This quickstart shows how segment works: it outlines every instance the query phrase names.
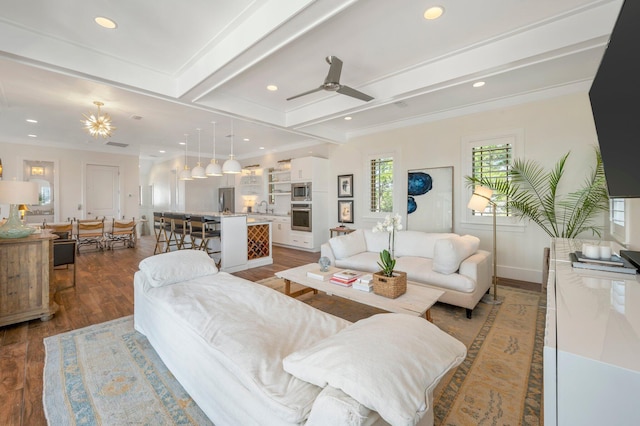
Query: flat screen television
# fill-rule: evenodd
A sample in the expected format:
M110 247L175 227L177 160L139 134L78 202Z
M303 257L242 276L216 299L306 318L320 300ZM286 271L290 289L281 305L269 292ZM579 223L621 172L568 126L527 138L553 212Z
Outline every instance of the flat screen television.
M610 198L640 198L640 0L625 0L611 35L609 43L589 92L590 99Z

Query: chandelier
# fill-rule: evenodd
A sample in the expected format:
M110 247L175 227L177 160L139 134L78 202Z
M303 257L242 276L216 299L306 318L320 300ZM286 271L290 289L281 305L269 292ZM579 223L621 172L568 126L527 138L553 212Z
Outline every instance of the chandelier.
M99 136L106 138L111 136L112 131L116 129L116 127L112 125L110 116L107 114L101 115L100 107L104 105L102 102L94 101L93 103L98 107L97 115L91 113L87 114L83 114L84 120L81 120L86 131L95 138Z

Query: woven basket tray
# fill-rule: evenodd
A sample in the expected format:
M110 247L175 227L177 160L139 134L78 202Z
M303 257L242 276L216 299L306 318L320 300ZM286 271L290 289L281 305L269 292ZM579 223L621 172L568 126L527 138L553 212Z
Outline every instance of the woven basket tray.
M393 273L394 277L388 277L379 272L373 274L373 290L375 294L389 298L395 299L405 293L407 286L407 272L395 271Z

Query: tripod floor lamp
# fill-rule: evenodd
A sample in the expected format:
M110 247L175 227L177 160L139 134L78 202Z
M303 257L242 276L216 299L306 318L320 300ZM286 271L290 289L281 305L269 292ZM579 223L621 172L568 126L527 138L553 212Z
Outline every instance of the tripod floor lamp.
M502 302L498 299L497 292L497 284L498 280L497 273L497 261L496 238L496 203L491 200L493 192L491 189L483 186L476 186L467 206L468 208L482 213L486 208L489 203L492 207L493 225L493 256L492 254L493 268L492 282L493 284L493 296L487 294L482 299L482 301L488 304L499 304Z

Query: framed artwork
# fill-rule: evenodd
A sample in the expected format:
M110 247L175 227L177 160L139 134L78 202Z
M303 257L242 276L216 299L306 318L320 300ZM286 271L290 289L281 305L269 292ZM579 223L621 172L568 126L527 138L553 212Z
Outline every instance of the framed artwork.
M353 197L353 173L348 175L338 175L338 198L344 198Z
M453 232L453 166L408 170L407 229L431 232Z
M353 200L338 200L338 221L342 223L354 223L353 206Z

